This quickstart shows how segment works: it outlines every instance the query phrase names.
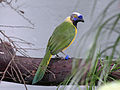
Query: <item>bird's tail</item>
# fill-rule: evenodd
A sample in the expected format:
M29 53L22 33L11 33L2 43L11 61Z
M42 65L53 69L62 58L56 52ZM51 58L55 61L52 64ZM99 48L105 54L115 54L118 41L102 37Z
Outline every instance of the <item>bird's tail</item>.
M32 84L34 84L41 80L42 79L44 75L48 65L50 61L52 55L48 49L47 48L46 53L38 68L34 78L32 82Z

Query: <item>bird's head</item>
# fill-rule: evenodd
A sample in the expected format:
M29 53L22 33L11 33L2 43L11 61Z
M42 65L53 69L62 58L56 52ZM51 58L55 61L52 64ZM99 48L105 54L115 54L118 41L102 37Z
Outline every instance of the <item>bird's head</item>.
M77 12L73 12L71 16L70 17L73 22L84 22L83 15Z
M67 18L69 18L69 20L67 19L65 19L69 21L70 20L73 24L74 25L77 27L77 23L80 22L84 22L83 15L77 12L73 12L71 16Z

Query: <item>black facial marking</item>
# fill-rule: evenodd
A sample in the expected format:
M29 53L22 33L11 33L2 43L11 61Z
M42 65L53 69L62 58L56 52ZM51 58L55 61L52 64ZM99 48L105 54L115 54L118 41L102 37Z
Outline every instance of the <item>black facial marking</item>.
M78 21L73 21L73 25L77 28L77 25Z
M75 14L72 14L71 17L71 21L72 21L74 26L77 28L77 25L78 21L74 21L74 18Z

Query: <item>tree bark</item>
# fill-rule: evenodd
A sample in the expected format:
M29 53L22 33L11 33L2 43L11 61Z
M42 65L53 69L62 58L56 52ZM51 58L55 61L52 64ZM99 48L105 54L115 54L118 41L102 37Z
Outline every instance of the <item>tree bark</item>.
M7 71L5 75L3 80L10 81L14 82L23 83L21 76L22 73L22 76L27 84L31 84L36 71L42 59L43 58L35 58L20 56L15 56L15 57ZM42 80L38 83L36 84L43 85L57 85L61 83L61 82L65 80L66 77L70 75L72 67L72 60L73 60L72 58L68 60L66 60L58 58L52 58L50 62L47 70ZM6 66L7 68L9 62L10 62L12 57L6 51L6 49L1 46L1 43L0 45L0 78L3 77L3 73L6 69ZM111 73L112 77L115 77L116 79L120 79L120 70L117 70ZM13 51L12 48L7 48L7 51L10 51L13 55L14 53ZM101 66L99 62L98 64L99 68ZM79 61L81 62L82 60L80 59ZM115 63L114 61L113 64ZM20 73L21 71L21 75Z
M44 77L43 78L39 83L39 84L43 85L58 84L61 82L70 74L72 66L72 59L67 60L56 58L57 59L52 58L50 62L47 70ZM27 84L31 84L32 81L36 71L42 59L43 58L32 58L28 57L16 56L14 62L15 60L16 65L20 68L19 69L21 72ZM14 80L18 82L18 78L15 72L15 70L18 74L20 79L21 79L18 71L16 67L13 62L12 63L9 68L6 74L5 75L5 76L4 80L13 81L14 81L13 78L14 78L16 79ZM2 72L4 72L8 64L11 59L12 58L7 58L6 55L0 54L0 72ZM2 73L0 75L0 77L2 77ZM12 75L13 74L15 75Z

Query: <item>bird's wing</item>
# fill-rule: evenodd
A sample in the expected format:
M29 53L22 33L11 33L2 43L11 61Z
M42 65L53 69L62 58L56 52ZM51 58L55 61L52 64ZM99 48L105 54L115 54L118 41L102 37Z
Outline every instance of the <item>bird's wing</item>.
M64 22L58 26L53 33L48 42L48 46L47 46L51 52L51 54L55 55L56 54L61 51L65 48L68 47L74 38L75 36L75 27L73 26L74 25L68 22Z

